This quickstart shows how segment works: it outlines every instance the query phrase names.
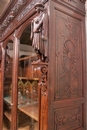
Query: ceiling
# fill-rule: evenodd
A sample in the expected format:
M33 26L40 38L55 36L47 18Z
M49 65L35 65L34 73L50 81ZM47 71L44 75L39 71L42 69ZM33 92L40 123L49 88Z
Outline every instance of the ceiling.
M10 1L11 0L0 0L0 15L1 15Z

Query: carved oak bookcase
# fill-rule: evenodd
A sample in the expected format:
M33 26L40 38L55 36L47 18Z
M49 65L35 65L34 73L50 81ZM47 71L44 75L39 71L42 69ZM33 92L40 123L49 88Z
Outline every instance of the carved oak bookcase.
M0 130L3 130L5 126L7 129L14 130L26 129L33 130L87 130L86 113L86 75L85 77L86 69L86 57L85 28L85 0L15 0L11 0L1 16L0 21L0 47L1 67L0 72L1 76L0 81L0 118Z

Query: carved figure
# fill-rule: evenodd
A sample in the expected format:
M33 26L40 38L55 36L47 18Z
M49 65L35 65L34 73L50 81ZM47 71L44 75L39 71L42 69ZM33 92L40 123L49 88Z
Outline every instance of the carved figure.
M32 20L31 25L31 33L32 45L37 52L41 55L42 60L46 60L44 59L48 58L48 16L47 11L42 3L37 3L35 6L35 8L36 10L39 15Z

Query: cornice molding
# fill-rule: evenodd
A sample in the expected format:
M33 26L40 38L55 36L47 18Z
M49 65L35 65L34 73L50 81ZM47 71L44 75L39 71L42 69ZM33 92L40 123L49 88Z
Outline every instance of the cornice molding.
M22 8L29 0L18 0L14 6L11 10L9 14L8 15L1 24L0 27L0 31L3 31L9 24L17 15L18 13ZM37 0L39 1L35 0L32 0L30 4L30 6L29 4L27 9L24 10L26 11L22 11L25 13L25 15L29 8L29 10L30 10L32 6L33 8L34 4L40 1L43 3L47 2L49 0Z
M2 23L2 22L7 15L8 15L10 11L10 7L11 9L17 1L18 0L10 0L6 6L3 11L0 15L0 23Z
M14 26L14 23L10 21L14 20L13 19L17 21L18 22L27 14L31 11L29 10L32 10L35 4L39 2L42 2L44 4L49 0L18 0L14 6L11 10L10 12L1 24L0 27L0 38L1 38L6 35L9 30ZM25 7L26 8L22 10L23 6L24 8L24 5L28 3L29 1L29 4ZM22 11L20 12L19 16L18 14L21 9Z
M13 7L8 15L1 24L0 27L0 31L3 31L8 25L16 16L18 13L20 9L21 11L21 8L25 5L28 0L18 0L14 7Z
M0 29L0 38L1 38L6 35L11 28L12 28L13 24L13 22L10 22L14 19L16 19L17 22L19 22L24 16L30 12L30 11L38 1L39 2L45 3L49 0L17 0L15 4L4 20L1 22ZM86 0L80 0L79 1L83 3L81 4L85 4ZM22 10L25 4L26 5L27 3L29 3L26 7L25 5L25 9L23 10ZM75 0L67 0L71 2ZM21 11L19 15L18 16L19 11Z

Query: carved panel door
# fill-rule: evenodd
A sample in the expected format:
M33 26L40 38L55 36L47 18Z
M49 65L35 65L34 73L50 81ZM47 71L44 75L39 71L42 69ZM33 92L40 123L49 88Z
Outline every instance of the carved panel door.
M84 30L84 17L80 13L76 13L75 11L70 9L71 6L65 6L62 4L63 2L56 3L59 1L50 3L51 4L50 17L50 22L49 29L50 27L49 40L49 50L53 50L49 52L50 57L49 62L49 113L49 130L86 130L86 126L85 119L86 119L85 114L85 63L85 42L83 36L85 31Z

